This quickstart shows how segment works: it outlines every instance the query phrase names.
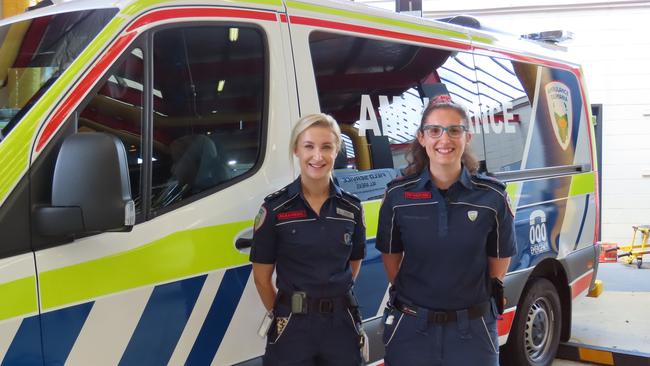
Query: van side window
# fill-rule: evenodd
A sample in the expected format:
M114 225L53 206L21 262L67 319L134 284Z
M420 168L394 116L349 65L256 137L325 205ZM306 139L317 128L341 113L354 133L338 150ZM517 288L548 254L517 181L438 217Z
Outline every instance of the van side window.
M260 158L261 129L264 104L265 56L263 37L259 29L230 26L196 26L160 30L154 34L153 51L153 79L154 89L152 179L152 213L225 184L252 169Z
M343 188L356 194L363 199L381 198L386 184L406 167L405 154L410 142L414 140L420 121L423 107L432 98L442 94L450 95L454 100L468 107L479 102L472 54L447 50L440 48L426 47L317 31L311 33L309 38L311 55L321 112L332 115L342 126L342 130L350 139L344 138L348 160L357 172L335 170L335 174ZM480 160L484 158L482 139L474 139L471 147ZM357 136L361 130L373 131L374 137ZM364 149L368 149L369 154L356 154ZM367 141L368 147L363 146L363 139ZM372 168L374 172L361 172ZM379 148L383 151L372 151Z
M134 48L113 68L105 82L99 88L97 93L79 113L78 126L77 132L102 132L111 134L119 138L123 143L127 153L132 198L136 205L136 214L140 214L142 210L141 194L142 136L143 80L144 71L143 62L143 51L139 48Z
M481 107L480 111L474 111L473 121L485 142L486 150L486 164L488 172L494 173L574 165L589 164L588 135L585 111L577 78L569 71L533 64L512 61L491 56L475 55L475 61Z
M338 155L336 159L334 169L356 169L356 161L355 157L354 146L351 138L347 134L343 133L341 135L342 139L342 143L341 150Z

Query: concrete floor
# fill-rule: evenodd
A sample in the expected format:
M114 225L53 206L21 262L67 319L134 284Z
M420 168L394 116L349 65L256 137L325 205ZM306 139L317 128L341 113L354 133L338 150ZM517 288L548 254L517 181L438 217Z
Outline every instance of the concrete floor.
M628 265L621 262L615 263L600 263L597 278L604 282L604 291L599 298L579 298L574 303L571 341L584 344L639 352L650 353L650 257L646 256L641 270L636 268L636 264ZM578 363L562 360L556 360L552 366L589 365L584 363Z

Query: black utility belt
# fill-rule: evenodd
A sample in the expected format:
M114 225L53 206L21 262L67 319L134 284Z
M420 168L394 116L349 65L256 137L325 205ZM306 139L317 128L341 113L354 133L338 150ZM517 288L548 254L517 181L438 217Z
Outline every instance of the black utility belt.
M292 293L279 293L276 300L280 304L291 307L291 313L297 314L320 313L332 313L336 311L345 310L357 306L356 301L351 293L342 296L322 298L309 297L306 292L297 291Z
M463 310L450 311L440 311L428 310L427 319L429 323L448 323L457 321L458 317L458 313ZM466 309L469 319L476 319L486 314L490 309L490 301L484 302ZM410 305L408 305L396 300L394 304L394 307L405 315L417 317L418 315L418 308Z

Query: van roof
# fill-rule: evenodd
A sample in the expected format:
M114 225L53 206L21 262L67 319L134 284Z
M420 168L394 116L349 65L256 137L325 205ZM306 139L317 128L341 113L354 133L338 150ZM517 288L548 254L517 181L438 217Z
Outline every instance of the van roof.
M470 40L475 47L492 49L496 48L562 62L572 64L566 60L565 48L545 42L524 39L517 35L486 27L480 28L474 28L437 20L396 13L391 11L345 0L197 0L193 1L185 0L69 0L62 3L44 7L9 18L0 21L0 26L22 20L26 20L36 17L74 11L108 8L119 8L121 12L136 13L143 9L159 6L180 5L216 5L233 6L233 4L280 11L288 9L289 13L297 9L303 11L314 12L325 11L331 16L346 18L349 23L351 17L356 21L373 24L373 20L381 19L383 24L389 23L397 28L410 28L412 33L413 26L424 28L429 27L458 33ZM412 25L408 27L401 27L405 25Z

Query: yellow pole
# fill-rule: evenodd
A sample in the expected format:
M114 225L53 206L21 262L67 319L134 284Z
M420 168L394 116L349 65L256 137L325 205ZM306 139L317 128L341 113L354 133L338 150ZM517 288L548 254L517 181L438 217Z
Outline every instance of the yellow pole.
M369 147L365 136L359 136L357 129L348 124L340 124L341 131L348 136L352 140L355 153L355 157L357 170L367 170L371 169L371 163Z
M2 17L5 18L23 13L30 5L30 0L3 0L2 3Z

